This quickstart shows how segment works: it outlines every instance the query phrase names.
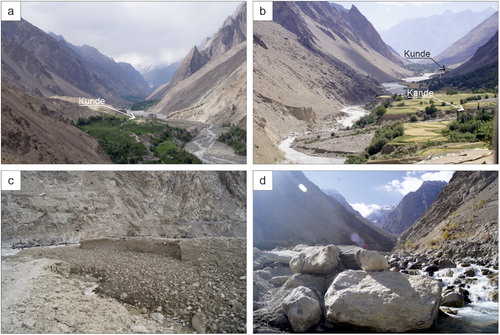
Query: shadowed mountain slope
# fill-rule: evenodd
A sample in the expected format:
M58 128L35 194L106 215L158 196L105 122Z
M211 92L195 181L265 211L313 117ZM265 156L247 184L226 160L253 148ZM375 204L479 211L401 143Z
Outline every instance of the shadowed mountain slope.
M48 97L56 95L62 95L75 97L104 98L108 104L123 105L126 101L109 87L97 76L88 69L75 52L59 43L56 39L24 20L17 22L2 22L2 80L14 83L31 94Z
M335 199L325 194L315 185L306 178L302 172L277 171L273 173L273 191L254 191L254 246L264 249L271 249L277 246L294 246L301 243L316 244L361 245L369 249L382 250L391 250L395 237L350 212L340 203Z
M85 132L73 126L73 122L79 117L87 117L98 113L87 108L63 101L33 96L3 80L2 85L2 163L19 164L34 163L53 164L65 164L112 163L97 141Z
M498 12L495 13L445 50L435 57L435 60L439 63L447 66L464 62L472 56L478 49L480 47L490 40L493 35L498 31Z

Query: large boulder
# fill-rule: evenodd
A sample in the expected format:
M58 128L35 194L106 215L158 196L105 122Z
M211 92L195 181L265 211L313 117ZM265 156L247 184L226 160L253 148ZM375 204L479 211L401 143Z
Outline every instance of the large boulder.
M389 271L377 272L371 272L348 270L339 274L332 283L325 296L325 316L328 321L334 324L351 326L357 329L364 329L368 331L385 332L402 332L426 329L430 327L437 316L441 300L442 283L435 279L424 276L413 276Z
M332 272L336 268L339 263L338 258L340 254L340 249L333 245L329 245L325 246L318 246L306 248L291 259L290 263L290 267L293 272L298 273L327 274Z
M301 286L294 289L285 299L282 304L282 308L290 323L294 332L304 332L320 323L322 312L320 302L317 295L310 289L303 286Z
M264 259L264 261L268 263L271 262L277 262L287 264L289 264L293 257L297 255L297 251L287 250L274 250L270 251L266 251L263 253Z
M330 285L333 280L331 276L318 275L310 274L293 274L284 284L284 288L291 290L301 286L307 287L315 292L320 296L324 296Z
M384 256L380 255L377 251L371 251L362 249L357 251L355 255L355 258L362 270L367 271L383 271L388 270L388 263Z

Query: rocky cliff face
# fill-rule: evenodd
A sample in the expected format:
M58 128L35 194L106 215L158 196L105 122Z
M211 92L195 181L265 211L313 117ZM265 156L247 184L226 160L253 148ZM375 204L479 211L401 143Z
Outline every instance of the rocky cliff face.
M384 222L382 227L387 230L395 234L400 234L414 223L432 204L446 184L446 182L436 181L425 181L417 191L408 193L400 202L393 211L390 212Z
M22 173L22 191L2 191L2 246L28 246L73 243L92 238L132 236L182 237L211 236L246 236L246 188L245 173L239 172L26 172Z
M161 86L150 95L147 99L161 99L158 104L149 109L149 111L168 115L173 118L189 120L220 125L231 123L246 129L246 5L242 4L236 11L234 15L227 19L219 30L205 45L201 51L195 46L185 58L172 79L168 84Z
M239 7L232 16L228 17L219 31L206 42L202 49L202 53L212 60L218 59L232 48L241 43L246 41L246 5L242 4Z
M391 250L393 241L392 234L383 231L377 227L350 212L335 199L325 194L315 185L306 178L302 172L288 172L282 171L273 173L273 191L254 191L254 246L266 249L271 249L277 246L293 246L297 244L304 243L312 245L323 244L354 245L358 244L370 249L385 250ZM301 185L306 191L298 187Z
M354 4L349 11L343 13L343 15L348 21L351 25L353 30L357 33L360 38L372 48L379 53L396 64L403 65L408 62L404 59L391 50L389 46L387 46L373 26L366 18L358 9Z
M208 62L209 58L199 52L198 48L195 45L186 56L183 60L176 72L170 83L171 85L175 85L178 82L190 76L197 71L202 67Z
M419 220L401 236L399 243L417 251L425 251L429 249L434 249L441 252L445 257L460 259L468 256L476 258L481 257L497 257L498 253L498 171L457 171L446 187L445 186L436 200Z

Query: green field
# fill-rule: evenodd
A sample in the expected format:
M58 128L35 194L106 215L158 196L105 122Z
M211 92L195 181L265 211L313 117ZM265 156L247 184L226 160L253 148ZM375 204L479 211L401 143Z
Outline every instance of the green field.
M356 121L355 128L362 128L369 124L379 125L372 140L363 153L356 155L349 155L345 163L350 164L390 162L399 162L408 163L420 161L431 154L438 154L455 152L472 149L490 149L493 141L494 117L498 104L497 94L480 90L473 93L461 93L456 89L437 91L430 97L418 97L410 98L396 94L381 96L366 105L371 113ZM409 84L413 89L420 89L421 84Z
M460 104L465 109L477 109L478 103L480 108L486 107L487 108L496 108L496 102L489 101L485 101L485 95L490 100L494 98L494 94L457 93L457 94L448 95L444 92L435 92L433 98L425 97L412 98L410 99L405 97L400 101L393 101L390 107L387 108L387 115L403 115L416 114L417 112L424 111L426 107L431 105L431 99L438 110L439 111L443 111L456 110ZM478 101L476 100L469 101L462 104L460 102L461 100L465 101L470 97L475 97L480 95L482 99ZM442 106L442 100L446 102L445 106ZM397 106L403 104L404 102L404 106ZM452 102L453 106L450 105Z
M169 142L164 142L156 146L156 152L158 156L163 156L167 154L167 153L171 153L177 151L177 146L175 143L168 141Z
M183 146L191 139L191 135L184 129L172 127L158 120L148 120L144 122L140 119L129 120L128 118L116 116L102 115L100 116L94 116L87 119L78 119L76 125L98 140L102 148L109 156L114 163L122 164L143 162L148 163L160 162L172 164L173 163L183 163L188 164L197 163L201 163L197 158L183 149ZM154 159L149 158L146 162L144 156L154 156ZM144 140L144 144L138 141L138 135Z

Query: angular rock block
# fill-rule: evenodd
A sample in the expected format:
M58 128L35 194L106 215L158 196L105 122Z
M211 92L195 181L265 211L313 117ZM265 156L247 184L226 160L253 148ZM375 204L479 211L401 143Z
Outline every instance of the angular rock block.
M293 272L298 273L325 274L331 273L339 264L340 249L334 245L329 245L325 246L318 246L306 248L290 260L290 267Z
M429 277L408 275L389 271L377 272L370 272L349 270L339 274L333 282L325 295L325 316L328 321L334 324L341 324L378 332L402 332L425 329L429 328L437 316L441 300L442 285L440 281Z
M386 259L382 255L375 251L364 250L360 250L355 253L355 258L362 270L367 271L384 271L388 269L388 263Z

